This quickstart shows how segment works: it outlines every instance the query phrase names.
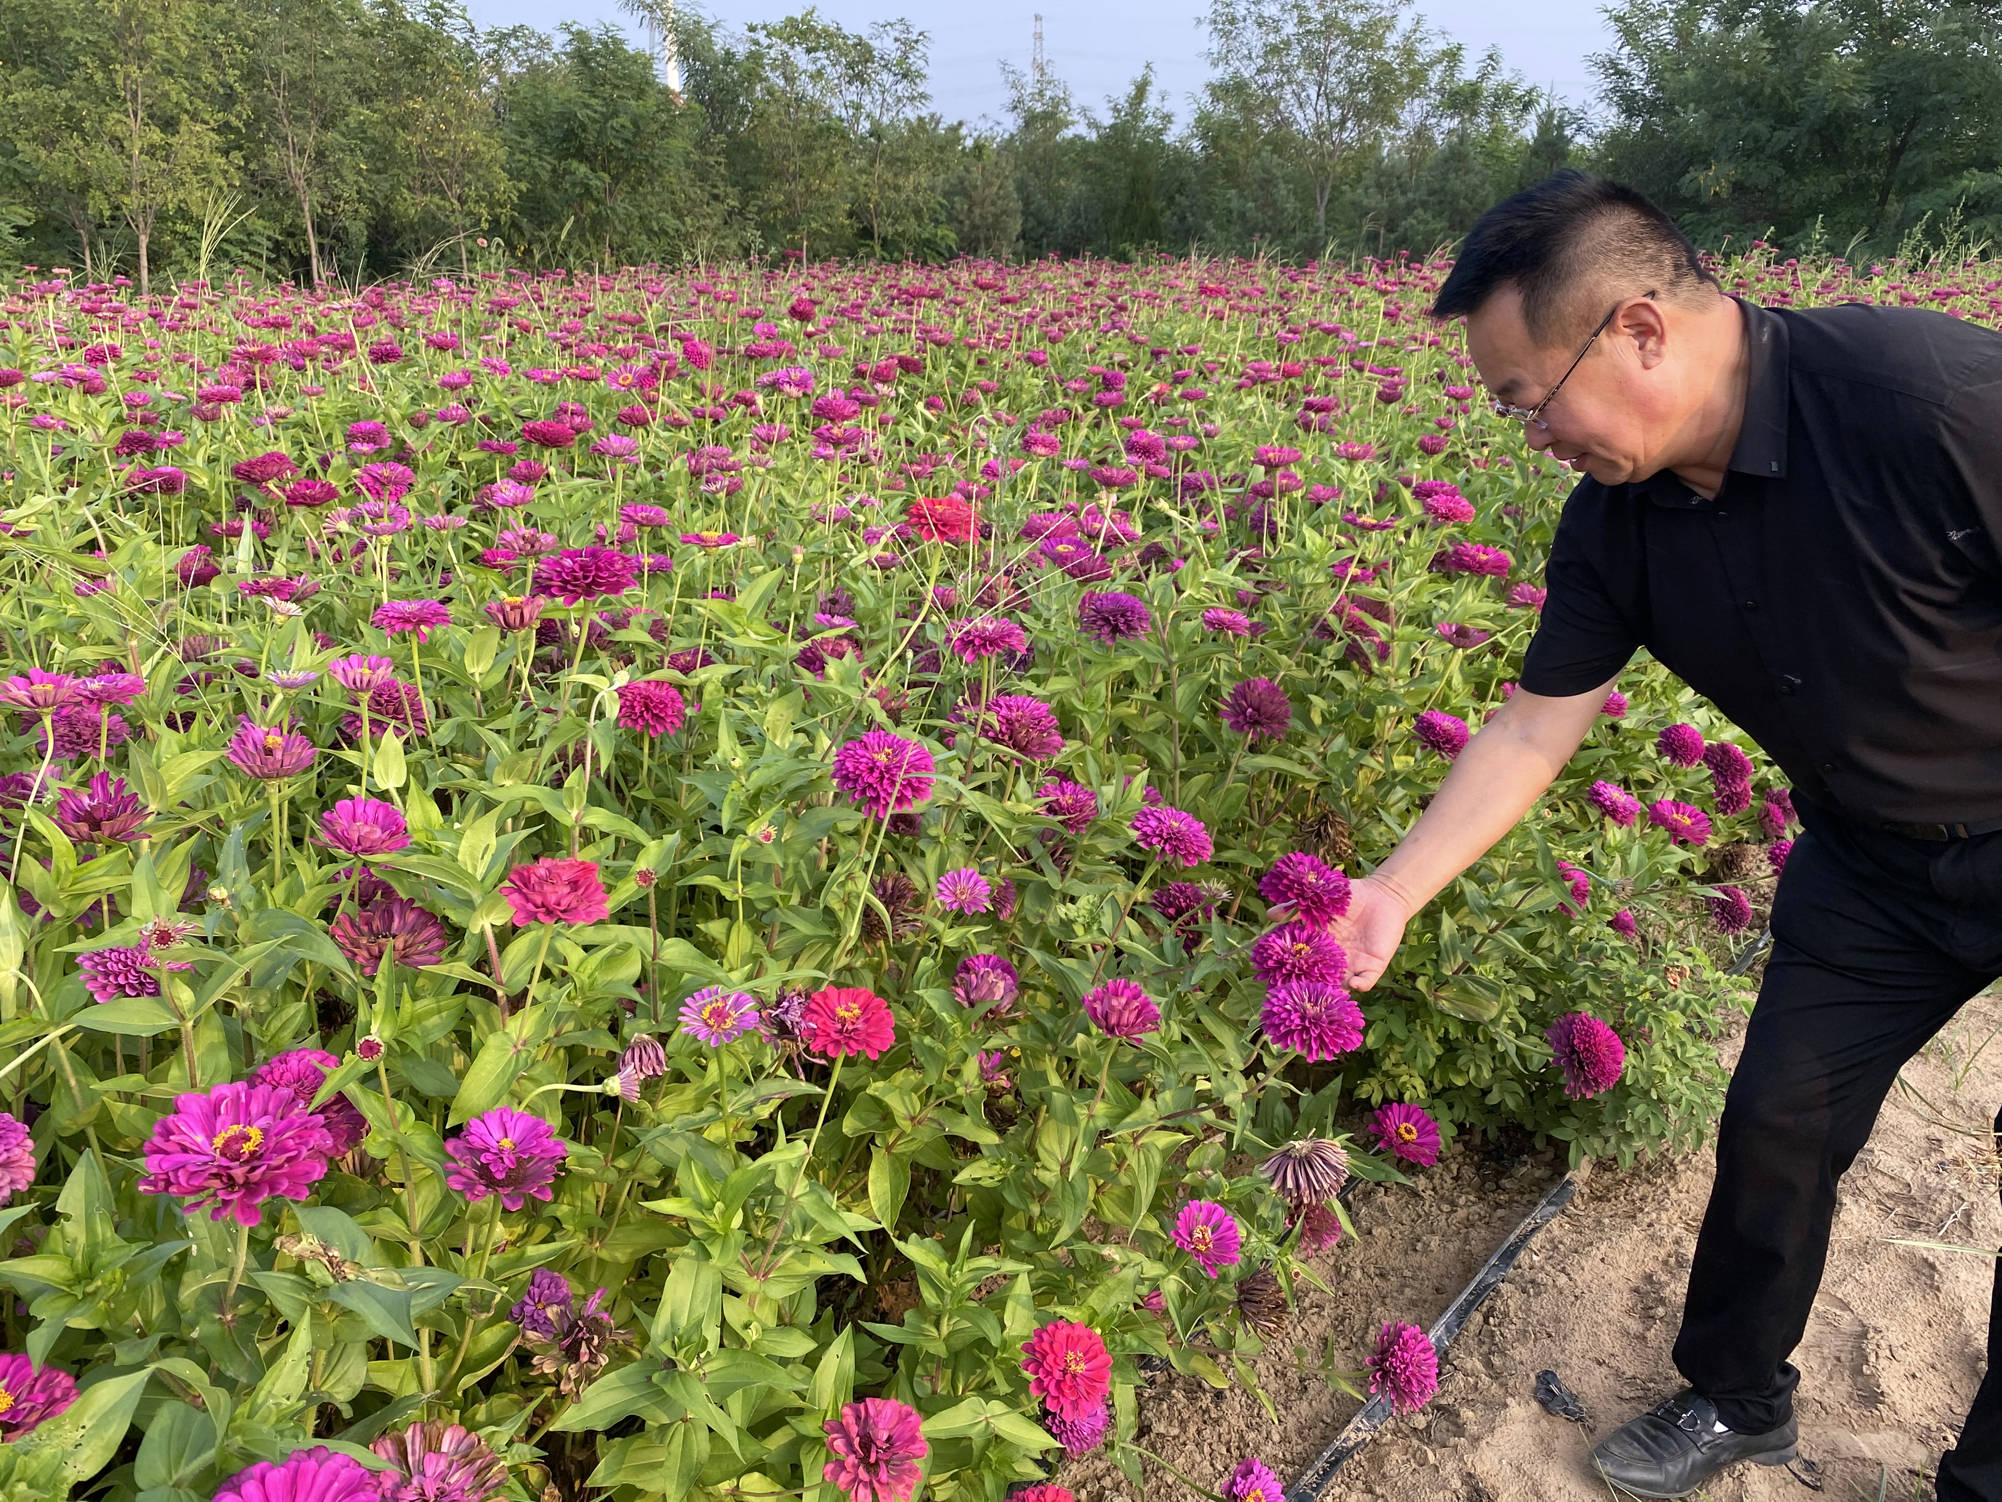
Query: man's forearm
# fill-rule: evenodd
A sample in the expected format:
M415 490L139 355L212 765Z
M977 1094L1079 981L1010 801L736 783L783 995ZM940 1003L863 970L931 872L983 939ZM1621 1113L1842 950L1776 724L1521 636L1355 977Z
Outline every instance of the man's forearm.
M1515 826L1562 769L1565 760L1525 736L1500 716L1470 738L1422 815L1393 852L1370 874L1404 899L1414 914Z

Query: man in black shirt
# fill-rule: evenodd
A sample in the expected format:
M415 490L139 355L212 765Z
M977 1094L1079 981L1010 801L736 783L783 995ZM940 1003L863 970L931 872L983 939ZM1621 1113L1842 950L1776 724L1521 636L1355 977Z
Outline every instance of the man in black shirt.
M1787 858L1770 917L1774 943L1720 1124L1713 1194L1696 1244L1675 1362L1690 1385L1602 1441L1592 1458L1605 1477L1641 1497L1682 1497L1735 1460L1777 1465L1796 1456L1793 1363L1822 1274L1840 1179L1863 1146L1899 1069L1973 996L2002 974L2002 335L1933 311L1858 305L1775 311L1725 295L1675 224L1638 193L1568 171L1492 209L1473 229L1431 312L1465 319L1468 349L1502 416L1521 422L1528 445L1586 475L1565 503L1547 566L1548 596L1513 695L1461 753L1419 822L1355 891L1335 934L1350 948L1352 984L1366 991L1383 972L1410 918L1516 823L1576 752L1618 674L1643 646L1760 744L1791 781L1804 830ZM1936 1479L1939 1502L2002 1502L2002 1261L1997 1264L1987 1375Z

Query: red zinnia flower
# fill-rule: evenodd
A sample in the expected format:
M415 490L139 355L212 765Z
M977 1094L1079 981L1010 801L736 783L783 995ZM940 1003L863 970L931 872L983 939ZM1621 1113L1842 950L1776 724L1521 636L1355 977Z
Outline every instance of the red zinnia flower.
M1102 1406L1110 1390L1111 1359L1101 1336L1089 1325L1059 1320L1038 1330L1021 1348L1027 1353L1021 1367L1031 1377L1030 1394L1043 1399L1051 1411L1067 1418L1080 1418Z
M587 923L609 919L606 893L595 861L545 857L511 871L500 887L512 910L516 927L534 923Z
M865 988L828 988L816 992L808 1001L800 1028L810 1050L833 1057L861 1052L873 1061L895 1043L894 1017L886 1001Z

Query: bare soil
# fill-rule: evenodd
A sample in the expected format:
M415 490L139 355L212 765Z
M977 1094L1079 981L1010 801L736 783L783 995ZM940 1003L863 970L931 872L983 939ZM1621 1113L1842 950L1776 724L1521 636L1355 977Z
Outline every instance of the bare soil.
M1992 1126L2002 1087L2002 994L1973 999L1907 1066L1842 1187L1827 1269L1805 1339L1797 1350L1801 1461L1791 1468L1732 1467L1696 1495L1712 1502L1797 1502L1818 1492L1832 1502L1931 1499L1930 1472L1954 1437L1983 1374L1994 1248L2002 1244L2002 1182ZM1669 1358L1715 1162L1708 1150L1679 1158L1595 1164L1570 1206L1540 1233L1441 1359L1441 1390L1420 1413L1392 1418L1336 1475L1323 1496L1330 1502L1598 1502L1620 1495L1591 1468L1591 1445L1684 1384ZM1163 1373L1142 1398L1140 1443L1198 1482L1216 1489L1243 1455L1258 1454L1290 1484L1362 1405L1322 1376L1323 1364L1358 1372L1386 1318L1429 1327L1565 1169L1557 1147L1506 1164L1474 1143L1402 1186L1361 1185L1351 1204L1357 1231L1315 1263L1333 1295L1306 1288L1289 1327L1257 1365L1279 1420L1275 1424L1253 1394ZM1054 1478L1086 1502L1141 1501L1103 1452L1064 1464ZM1537 1372L1552 1369L1583 1400L1587 1424L1545 1412L1533 1396ZM1160 1502L1188 1489L1150 1463L1146 1502ZM1736 1065L1745 1023L1737 1017L1717 1046L1726 1067ZM1892 1238L1953 1244L1960 1252L1899 1245Z

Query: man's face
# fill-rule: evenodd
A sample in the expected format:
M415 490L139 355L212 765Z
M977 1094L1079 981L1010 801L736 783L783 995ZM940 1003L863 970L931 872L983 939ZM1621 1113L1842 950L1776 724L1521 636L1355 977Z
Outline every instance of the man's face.
M1643 479L1659 468L1648 435L1652 401L1660 398L1644 377L1657 361L1643 358L1643 341L1629 325L1629 309L1642 308L1641 321L1659 324L1655 305L1634 299L1598 334L1567 378L1565 374L1585 340L1583 334L1554 348L1537 344L1523 320L1519 289L1505 284L1466 320L1467 347L1490 397L1521 407L1535 407L1561 379L1562 387L1533 420L1518 424L1529 447L1609 485ZM1593 321L1613 306L1610 298Z

